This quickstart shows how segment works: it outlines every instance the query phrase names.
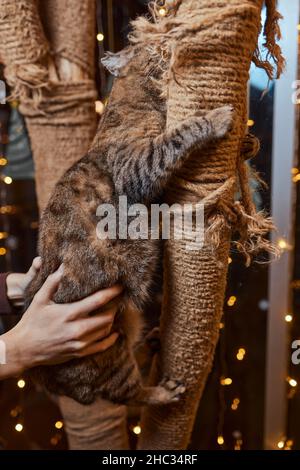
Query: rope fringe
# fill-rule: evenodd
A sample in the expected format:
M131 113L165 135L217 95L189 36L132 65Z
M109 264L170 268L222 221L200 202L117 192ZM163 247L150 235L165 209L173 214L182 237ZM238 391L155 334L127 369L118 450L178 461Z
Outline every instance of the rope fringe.
M212 247L214 251L220 246L222 231L224 227L239 235L238 241L231 241L235 248L244 255L246 266L250 265L253 258L261 252L266 252L273 258L277 259L280 255L280 249L269 241L268 236L270 232L276 230L273 220L262 211L257 212L251 192L249 181L249 168L244 160L242 153L239 158L238 169L238 177L241 196L241 200L232 202L227 196L229 187L225 184L220 188L217 201L210 196L210 200L214 202L214 207L210 209L211 214L207 219L206 240ZM232 177L231 186L237 183L236 179ZM251 176L257 180L257 176L255 173ZM204 202L209 199L205 198Z
M9 85L13 90L11 94L8 98L10 100L26 100L30 99L34 108L38 108L40 102L41 102L43 94L43 90L48 90L51 88L51 84L49 80L49 75L48 68L38 63L34 64L23 64L17 65L11 64L6 66L5 71L5 76Z
M215 207L215 211L209 218L207 222L206 237L206 241L211 245L213 252L220 246L222 232L225 227L231 230L239 235L239 239L232 242L236 249L244 255L246 267L250 265L253 257L262 252L270 254L274 258L278 258L281 251L266 238L271 231L275 230L273 220L262 211L256 212L252 215L248 214L240 201L236 201L232 205L221 202Z
M276 0L265 0L266 9L267 13L266 20L263 30L263 34L265 39L263 46L268 51L265 59L262 59L262 54L258 47L254 52L253 61L256 66L265 70L270 80L275 78L278 79L284 71L286 63L282 55L282 51L280 47L276 42L282 38L279 22L283 17L276 9ZM273 60L275 66L271 65Z

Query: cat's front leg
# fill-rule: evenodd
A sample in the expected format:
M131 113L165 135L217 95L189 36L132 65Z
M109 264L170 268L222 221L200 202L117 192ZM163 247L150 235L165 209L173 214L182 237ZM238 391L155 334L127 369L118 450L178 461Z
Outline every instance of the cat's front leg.
M154 170L151 176L155 181L161 180L163 185L167 180L167 177L171 176L176 169L182 165L192 150L203 147L212 141L224 137L231 127L233 119L233 109L230 105L225 107L217 108L209 112L204 116L193 116L179 123L176 127L166 131L154 140L153 151L153 162L152 166Z
M132 204L136 202L148 202L156 198L161 192L176 169L180 167L193 149L203 147L211 141L224 137L231 127L233 119L233 109L230 105L208 112L204 117L194 116L181 122L174 128L165 131L155 138L147 139L143 142L135 141L120 148L114 148L112 155L108 157L117 194L122 195L126 194Z
M204 116L193 116L179 123L177 127L165 132L164 141L169 143L173 151L173 157L180 160L181 158L186 156L188 152L196 147L199 148L206 146L211 141L223 138L231 128L233 119L233 106L224 106L210 111Z

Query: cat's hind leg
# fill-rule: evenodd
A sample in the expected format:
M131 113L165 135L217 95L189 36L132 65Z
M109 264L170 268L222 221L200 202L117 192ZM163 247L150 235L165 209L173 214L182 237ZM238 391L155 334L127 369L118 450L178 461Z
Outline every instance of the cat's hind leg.
M149 386L141 387L137 395L130 400L129 404L142 405L163 405L178 402L185 391L185 386L180 382L174 380L166 379L161 382L158 386Z

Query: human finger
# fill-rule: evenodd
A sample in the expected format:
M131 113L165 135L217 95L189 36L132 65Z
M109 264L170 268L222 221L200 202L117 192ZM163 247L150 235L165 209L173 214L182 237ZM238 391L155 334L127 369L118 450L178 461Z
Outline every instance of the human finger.
M85 316L90 313L104 306L113 299L120 295L123 289L122 285L115 285L115 286L101 290L77 302L72 303L67 306L65 305L69 312L70 319L74 319Z

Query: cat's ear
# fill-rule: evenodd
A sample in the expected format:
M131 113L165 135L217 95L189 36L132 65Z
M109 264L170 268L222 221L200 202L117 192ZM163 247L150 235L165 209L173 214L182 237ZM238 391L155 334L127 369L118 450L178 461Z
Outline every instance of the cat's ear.
M129 62L133 58L134 54L134 47L129 47L117 53L106 52L105 56L101 60L101 62L106 69L114 76L116 77L120 76L122 70Z

